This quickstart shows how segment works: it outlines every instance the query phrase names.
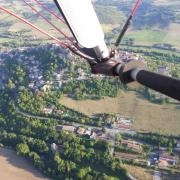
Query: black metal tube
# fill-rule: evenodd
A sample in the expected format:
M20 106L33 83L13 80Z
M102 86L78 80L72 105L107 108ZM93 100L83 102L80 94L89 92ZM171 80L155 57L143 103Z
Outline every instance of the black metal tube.
M64 13L61 8L57 0L54 0L54 2L62 16L70 30L72 34L76 40L78 42L76 37L68 21L67 20L66 15L65 17Z
M148 87L152 89L168 96L175 99L180 101L180 80L175 78L170 77L159 74L145 70L139 70L139 72L137 72L136 77L134 77L132 78L141 84Z
M132 16L130 16L126 22L119 36L118 37L118 38L115 44L116 47L119 46L120 42L121 44L122 39L124 36L126 32L127 31L132 19Z

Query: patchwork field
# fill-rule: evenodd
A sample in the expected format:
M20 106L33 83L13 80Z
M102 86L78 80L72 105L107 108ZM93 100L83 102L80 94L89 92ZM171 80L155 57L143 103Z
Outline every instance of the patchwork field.
M164 42L168 42L173 45L180 48L180 38L179 34L180 30L180 24L175 23L171 23L168 28L166 36L164 40Z
M60 103L66 106L81 112L87 115L90 115L98 113L111 113L113 114L120 113L121 115L136 118L133 127L134 129L139 131L143 130L144 131L157 132L161 133L166 134L180 135L180 107L173 105L159 105L151 103L139 96L133 92L129 92L127 93L122 93L116 98L103 98L105 99L95 101L95 100L76 101L68 97L65 97L60 100Z
M166 43L170 44L179 49L180 49L180 39L179 35L180 29L180 24L175 23L171 23L165 30L155 29L157 30L150 30L146 29L140 30L136 30L134 31L132 30L128 32L126 37L131 38L132 38L135 40L135 44L140 45L148 45L150 46L154 44Z
M127 33L127 37L135 39L135 44L140 45L151 45L159 43L167 43L171 44L180 50L180 38L178 34L180 31L180 24L173 22L175 21L169 21L171 22L168 26L163 29L156 29L156 26L146 29L146 25L142 28L133 30L133 28ZM118 11L118 6L102 6L97 5L96 8L99 19L102 24L102 27L105 33L113 32L111 31L116 28L120 30L125 19L127 18L125 14L121 12L121 7ZM40 17L39 17L28 7L23 4L25 3L15 0L16 1L7 2L4 0L0 0L0 4L3 5L14 12L23 17L25 16L29 17L27 19L50 33L55 36L61 38L60 34L58 33ZM5 25L0 25L0 34L7 32L19 32L25 30L31 30L28 32L24 32L21 36L31 36L37 39L47 39L47 37L23 24L1 11L0 21L9 23ZM61 23L59 23L57 19L51 16L43 11L34 3L32 5L42 11L46 16L50 18L52 22L66 32L71 36L69 31L68 31L66 26ZM160 5L158 6L177 5L178 8L180 4L180 1L175 1L163 0L154 0L153 3L155 6ZM15 39L7 38L2 41L4 42L8 42L8 44L10 40L18 41L18 38ZM50 5L57 14L59 13L56 7L51 2ZM177 9L177 17L180 16L178 13L179 12ZM118 36L115 34L115 38Z
M48 40L49 38L38 31L33 29L32 28L13 17L7 14L2 11L0 11L1 15L0 17L0 21L4 23L0 25L0 36L1 34L5 34L8 32L12 34L13 35L17 33L20 37L15 37L9 36L5 38L0 37L0 44L3 43L8 42L6 43L13 42L17 44L18 44L19 38L21 37L22 41L25 37L29 37L29 40L33 40L34 41L35 39L39 41L39 44L43 42L53 42ZM33 23L42 29L54 36L61 39L62 37L60 33L59 33L55 30L43 19L34 13L30 8L30 7L24 5L23 2L17 1L16 0L9 3L4 0L0 0L0 4L20 16L25 18L32 23ZM51 22L61 29L61 31L66 32L67 35L71 36L69 30L68 31L67 26L52 16L51 16L43 11L44 15L49 18L50 18ZM34 7L35 7L41 11L43 10L39 8L34 3Z
M0 148L0 179L3 180L39 180L43 180L47 179L40 174L40 173L30 166L26 160L21 157L17 156L15 152L11 150L2 148Z

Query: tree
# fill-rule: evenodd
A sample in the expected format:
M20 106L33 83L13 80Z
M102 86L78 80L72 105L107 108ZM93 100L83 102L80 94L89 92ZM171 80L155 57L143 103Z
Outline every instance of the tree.
M107 133L107 131L105 127L102 128L103 133Z
M89 174L87 174L85 178L87 180L93 180L93 176Z
M21 144L17 144L16 149L18 155L27 155L29 152L29 148L27 144L25 143L19 143Z
M44 164L39 155L35 152L31 152L30 151L29 156L33 163L37 168L42 169L44 166Z
M115 136L115 141L120 141L121 139L121 134L119 133L118 132Z
M56 164L56 167L57 171L61 173L65 173L65 163L63 159L62 160L60 156L57 152L54 157L54 160Z
M67 161L66 164L66 172L69 173L74 170L76 169L76 164L75 163L71 161Z
M13 90L15 87L15 85L11 79L10 79L7 84L7 88L10 90Z
M171 141L168 143L168 151L171 155L173 151L173 145Z
M91 168L90 167L87 167L79 169L78 174L77 172L77 176L81 179L84 179L86 175L90 172L91 172Z

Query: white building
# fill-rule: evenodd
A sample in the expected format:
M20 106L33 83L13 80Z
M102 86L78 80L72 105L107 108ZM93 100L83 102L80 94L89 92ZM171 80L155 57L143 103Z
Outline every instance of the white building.
M52 143L51 145L51 149L54 153L55 152L58 150L58 146L54 143Z
M177 141L177 148L179 148L180 150L180 141Z
M169 73L169 68L166 66L159 66L158 69L158 73L165 75L168 75Z
M73 132L71 133L75 132L75 129L77 129L73 126L64 126L63 125L62 130L70 132Z

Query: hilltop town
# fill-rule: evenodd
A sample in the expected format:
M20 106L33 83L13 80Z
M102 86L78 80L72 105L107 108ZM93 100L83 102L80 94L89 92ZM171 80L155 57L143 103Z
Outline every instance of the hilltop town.
M69 136L70 134L90 142L101 141L108 144L108 149L110 156L118 159L125 163L140 167L151 168L149 169L157 168L163 172L166 172L172 170L178 172L180 167L179 159L180 143L178 137L171 137L171 138L149 132L138 132L133 129L134 117L127 117L122 114L95 114L89 117L83 114L58 103L58 99L64 94L67 94L73 98L101 98L101 96L115 96L117 90L113 91L112 89L113 94L106 93L93 95L94 90L88 90L88 86L86 91L91 91L93 92L83 96L79 95L75 90L76 96L70 91L72 83L81 83L77 86L82 86L82 83L96 78L100 83L107 79L102 75L92 75L85 61L76 57L66 50L60 48L56 45L49 45L45 46L39 46L35 48L22 48L0 53L1 65L0 78L1 90L8 90L12 95L16 110L20 114L28 118L33 118L48 121L53 118L56 122L55 129L57 133L64 133ZM145 61L142 56L134 53L119 51L118 56L125 62L134 59ZM59 153L63 155L66 151L64 145L55 141L51 141L50 147L53 154ZM167 66L159 66L156 70L163 74L168 74L169 70ZM114 81L115 80L108 79L106 83L117 83L118 79ZM120 85L117 89L123 89L124 87ZM99 87L99 91L102 91L101 86ZM12 69L12 68L16 68L12 71L8 71ZM3 126L1 130L5 130Z

